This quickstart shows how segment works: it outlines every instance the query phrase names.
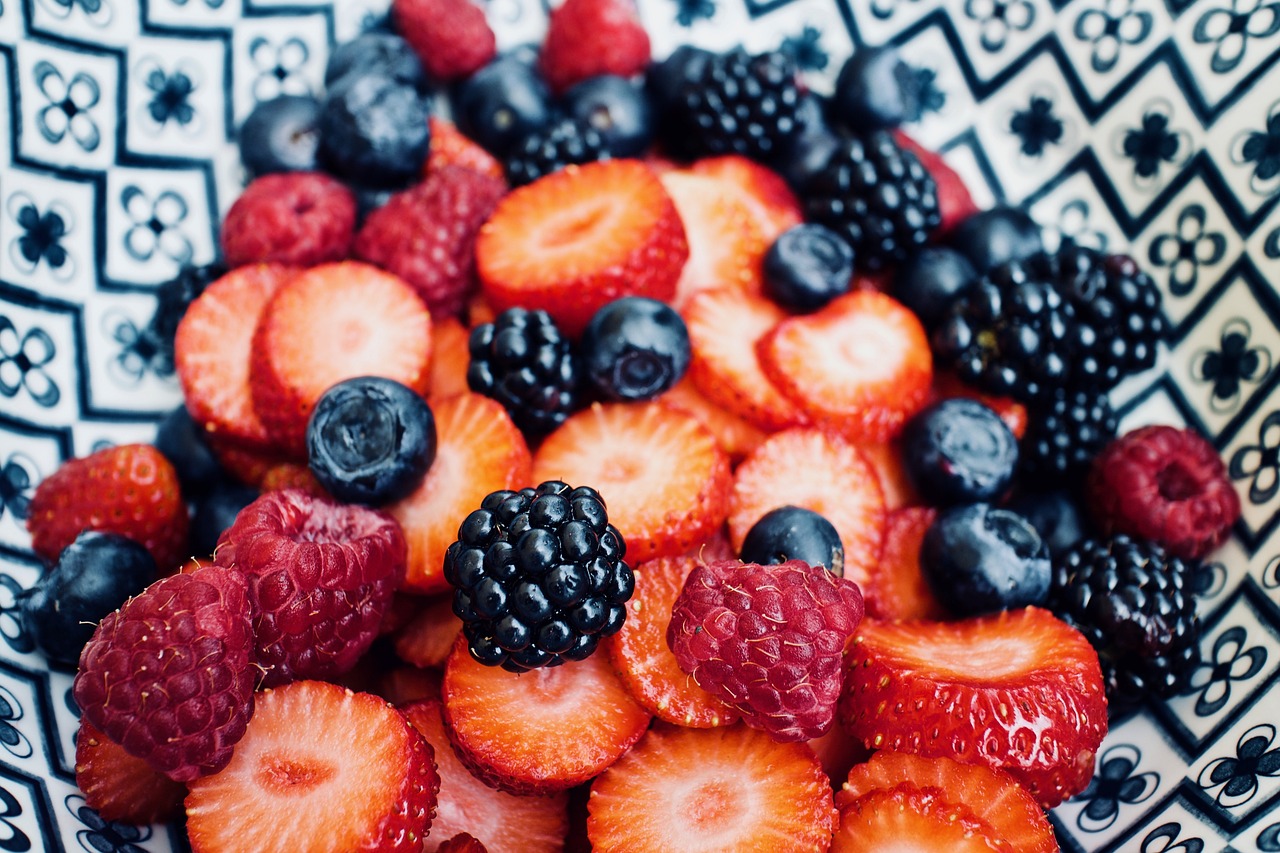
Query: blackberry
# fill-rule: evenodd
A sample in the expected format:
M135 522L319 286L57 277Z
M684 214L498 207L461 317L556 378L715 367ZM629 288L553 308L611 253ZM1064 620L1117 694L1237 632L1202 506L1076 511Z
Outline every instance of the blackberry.
M517 672L588 658L596 649L600 639L618 632L626 617L625 603L634 592L634 575L624 559L625 541L608 519L603 499L592 487L574 488L561 481L547 481L532 489L494 491L460 524L459 537L446 551L442 574L454 588L453 611L461 619L471 654L480 663Z
M891 264L901 262L926 243L941 221L936 183L914 154L902 148L888 132L877 132L863 136L844 139L831 156L826 166L809 179L802 192L808 220L825 225L844 237L853 249L856 269L875 273Z
M1075 480L1085 472L1093 458L1117 433L1117 418L1105 394L1087 390L1071 391L1058 387L1044 404L1030 408L1027 429L1021 443L1020 461L1024 473L1033 476L1067 477Z
M524 185L572 164L581 164L610 158L605 142L600 133L588 123L572 118L563 118L530 133L521 145L516 147L506 160L505 169L509 183L514 187Z
M564 422L579 404L580 368L568 340L546 311L512 308L501 313L493 323L483 324L472 330L469 341L468 385L472 390L495 399L505 407L518 427L528 435L546 434Z
M1108 540L1088 539L1055 560L1049 606L1061 618L1081 631L1097 650L1112 712L1122 711L1149 697L1169 697L1182 692L1200 661L1200 630L1194 597L1188 585L1195 566L1169 555L1157 544L1118 535Z
M761 160L773 158L799 130L800 91L796 81L797 67L789 54L777 51L754 55L739 47L727 53L714 55L685 69L676 107L682 125L690 133L695 155L738 154Z
M157 304L153 315L143 334L144 340L157 349L159 356L159 371L166 375L173 374L174 356L173 345L178 325L190 304L201 295L207 286L227 272L228 268L219 261L201 266L186 265L182 267L174 278L163 283L156 290Z

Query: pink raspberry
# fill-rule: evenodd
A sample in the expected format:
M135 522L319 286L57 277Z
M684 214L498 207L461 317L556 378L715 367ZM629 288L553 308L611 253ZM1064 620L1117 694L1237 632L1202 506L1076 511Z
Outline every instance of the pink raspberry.
M315 171L265 174L251 182L229 210L223 223L222 244L227 263L233 267L252 263L273 262L299 266L308 266L347 259L354 233L357 207L354 195L344 184L325 174Z
M188 782L221 769L230 761L234 745L242 738L254 706L254 683L259 671L253 666L250 609L245 581L237 572L208 565L189 574L178 574L159 580L102 621L82 653L72 695L88 721L131 754L148 761L153 767L178 782Z
M254 638L257 662L264 669L263 685L275 686L301 679L328 679L349 671L373 642L406 569L406 543L399 524L389 516L366 507L337 503L294 489L266 493L242 510L220 539L215 552L215 565L237 568L245 576L254 613Z
M822 736L832 729L842 682L842 651L864 615L863 597L857 585L823 569L793 560L777 565L764 566L727 559L694 568L673 608L667 639L681 669L703 688L738 710L749 725L767 731L778 741L802 741Z

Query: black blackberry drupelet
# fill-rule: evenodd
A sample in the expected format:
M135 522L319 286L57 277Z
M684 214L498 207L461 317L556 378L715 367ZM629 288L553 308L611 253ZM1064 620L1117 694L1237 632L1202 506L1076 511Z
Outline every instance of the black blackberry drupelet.
M807 220L827 226L842 236L854 250L854 265L859 271L875 272L903 260L926 243L941 221L936 183L914 154L902 148L889 132L878 132L859 137L846 138L831 156L826 166L809 179L802 191Z
M582 164L609 158L605 141L599 132L587 123L568 116L530 133L505 160L505 171L509 182L513 187L525 185L572 164Z
M156 290L156 308L148 325L143 331L143 338L158 350L160 370L170 375L174 368L174 340L178 326L189 305L204 292L207 286L227 272L228 268L219 261L205 265L199 266L186 265L182 267L174 278L163 283Z
M468 385L472 390L495 399L505 407L518 427L529 435L543 435L563 423L578 406L581 370L570 343L546 311L511 308L499 315L493 323L478 325L470 334L469 343Z
M1108 540L1087 539L1055 560L1049 606L1058 616L1081 631L1097 649L1112 712L1124 711L1148 697L1169 697L1183 690L1200 661L1199 646L1200 630L1194 597L1189 586L1192 565L1167 555L1159 545L1118 535Z
M1084 473L1095 455L1117 434L1117 419L1106 394L1088 390L1071 391L1058 387L1046 401L1030 408L1027 429L1020 446L1020 462L1023 473L1035 477L1045 476L1076 479Z
M604 502L594 489L549 480L532 489L493 491L461 524L458 539L447 550L443 565L444 578L454 587L453 612L461 619L471 654L479 662L517 672L584 659L595 651L601 638L617 633L626 618L625 603L634 592L634 575L624 560L625 541L609 521Z
M766 161L777 154L799 130L800 91L796 81L797 67L789 54L777 51L753 55L740 47L724 54L716 54L684 68L675 108L679 120L676 125L691 133L692 155L738 154Z

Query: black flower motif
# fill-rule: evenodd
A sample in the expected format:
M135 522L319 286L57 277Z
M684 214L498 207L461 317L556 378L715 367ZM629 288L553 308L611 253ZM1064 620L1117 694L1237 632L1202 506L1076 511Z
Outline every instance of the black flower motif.
M1150 798L1158 787L1160 778L1156 772L1135 773L1142 759L1141 751L1136 747L1128 744L1110 747L1101 756L1098 769L1085 790L1075 800L1087 804L1077 818L1079 828L1087 832L1100 832L1111 826L1117 819L1121 804L1136 805Z
M913 69L920 95L921 112L939 113L945 107L947 95L937 84L937 73L934 69L926 67L917 67Z
M1192 593L1199 599L1210 599L1219 595L1225 588L1228 576L1227 569L1224 563L1216 561L1206 561L1190 569L1188 573L1188 585Z
M1105 232L1091 226L1091 206L1084 198L1077 198L1067 202L1060 211L1055 229L1058 233L1062 244L1069 242L1105 254L1109 240Z
M714 0L675 0L676 8L675 20L682 27L691 27L699 20L711 20L716 14L716 5Z
M75 833L77 840L85 850L91 853L147 853L138 843L150 840L152 833L151 827L138 827L119 822L107 822L78 795L71 795L65 802L68 811L86 828Z
M30 501L39 477L39 471L34 461L21 452L13 452L0 468L0 519L8 511L15 520L22 522L27 518Z
M1180 839L1182 828L1181 824L1176 822L1167 822L1149 832L1144 838L1139 853L1174 853L1179 850L1183 853L1202 853L1205 846L1204 841L1199 838Z
M1221 330L1218 349L1201 349L1192 356L1191 376L1198 381L1212 384L1209 406L1215 413L1224 413L1235 410L1241 402L1241 384L1246 381L1257 382L1270 371L1272 364L1271 354L1266 348L1250 346L1251 326L1245 318L1234 318L1226 323Z
M1263 571L1261 581L1263 588L1269 590L1280 589L1280 554L1269 560Z
M106 26L112 19L112 10L109 0L42 0L42 5L56 17L65 18L69 16L75 8L79 7L90 23L100 27Z
M253 86L253 94L256 101L263 102L284 94L303 95L310 94L310 88L301 73L310 57L310 50L305 41L296 37L291 37L278 44L263 37L257 37L249 44L249 57L257 72Z
M189 98L196 88L192 78L181 71L175 71L171 74L166 74L161 68L152 68L145 78L145 85L153 94L147 108L150 115L157 124L163 125L172 120L181 125L191 124L196 112L189 102Z
M220 9L224 4L225 0L203 0L204 4L211 9ZM175 6L184 6L187 4L188 0L170 0ZM368 30L368 27L363 28Z
M1266 257L1273 260L1280 259L1280 227L1276 227L1267 237L1264 243L1264 253Z
M1152 264L1169 269L1169 292L1176 296L1185 296L1196 287L1200 267L1213 265L1221 261L1226 251L1226 237L1220 232L1206 230L1207 214L1203 204L1190 204L1180 212L1174 233L1159 234L1149 247L1148 257Z
M128 386L140 383L149 372L161 377L173 374L173 366L154 331L147 325L141 329L129 318L117 312L110 312L103 319L105 330L120 347L107 368L119 384Z
M24 588L13 578L6 574L0 573L0 635L13 650L21 654L29 653L35 649L34 641L27 632L19 610L18 596Z
M140 261L149 260L158 252L179 264L190 263L193 251L191 243L180 228L188 214L188 207L184 198L173 190L163 191L153 199L135 185L129 185L121 193L121 205L132 223L126 232L124 239L125 247L131 256Z
M31 741L13 724L23 718L24 712L16 697L6 689L0 686L0 745L14 757L20 759L29 758L34 752Z
M1026 156L1039 157L1044 153L1048 145L1056 145L1062 140L1064 133L1064 122L1054 114L1054 103L1042 95L1033 95L1026 109L1015 112L1010 121L1009 128L1021 141L1020 149Z
M980 24L980 44L987 51L993 53L998 52L1005 47L1010 35L1028 30L1035 23L1036 9L1029 0L965 0L964 14Z
M1231 682L1248 680L1259 673L1267 660L1267 650L1260 646L1246 647L1247 633L1242 626L1234 626L1221 634L1215 641L1211 655L1200 663L1190 679L1188 694L1199 693L1194 710L1199 717L1206 717L1218 713L1231 700Z
M19 852L33 850L31 840L19 826L17 819L21 817L23 812L22 804L6 789L0 786L0 823L4 828L2 835L5 849Z
M1169 111L1163 105L1146 110L1139 127L1131 127L1124 131L1120 147L1122 155L1133 161L1135 178L1148 180L1157 178L1162 164L1177 162L1180 154L1189 143L1185 133L1172 129Z
M42 136L53 145L69 136L87 153L97 149L101 141L101 133L90 112L100 101L100 89L98 83L86 73L78 72L68 81L52 63L41 59L32 67L36 86L48 102L36 112L36 124Z
M1091 66L1099 73L1107 73L1115 67L1123 47L1136 45L1144 41L1153 29L1154 17L1148 12L1134 9L1134 0L1108 0L1102 9L1089 8L1077 19L1074 30L1075 37L1092 44Z
M1252 130L1244 132L1237 137L1231 153L1232 159L1239 165L1252 165L1251 187L1260 195L1270 195L1280 184L1280 101L1270 110L1263 130Z
M56 348L50 335L41 328L33 327L20 335L13 321L8 316L0 315L0 396L15 398L20 390L25 390L36 404L45 408L51 408L57 404L61 396L59 388L44 368L52 362L56 354Z
M1262 830L1258 837L1257 841L1258 849L1267 853L1275 853L1280 850L1280 823L1276 823L1268 826Z
M1215 73L1224 74L1233 71L1243 59L1250 38L1265 38L1280 32L1280 3L1261 0L1231 0L1230 7L1209 9L1198 20L1193 31L1193 38L1198 44L1215 44L1210 66Z
M1228 466L1228 474L1234 480L1252 478L1248 494L1249 500L1255 505L1263 504L1272 499L1280 490L1280 409L1267 415L1258 427L1258 444L1241 446L1233 453Z
M25 204L17 214L17 222L24 232L17 240L18 249L24 259L33 266L37 265L43 260L52 268L60 268L67 262L67 250L60 244L61 239L66 233L66 224L60 215L53 211L40 212L33 204Z
M1219 758L1207 765L1198 776L1197 783L1207 792L1219 789L1214 797L1217 804L1228 809L1239 807L1252 799L1258 790L1260 777L1272 778L1280 776L1280 747L1274 746L1277 733L1276 725L1264 723L1254 726L1243 733L1236 743L1236 756Z
M899 8L908 4L918 2L918 0L872 0L871 5L871 12L877 19L886 20L892 18Z
M807 71L819 71L826 68L830 60L828 53L824 50L821 44L822 30L806 24L800 34L786 37L779 48L782 52L790 54L799 69Z

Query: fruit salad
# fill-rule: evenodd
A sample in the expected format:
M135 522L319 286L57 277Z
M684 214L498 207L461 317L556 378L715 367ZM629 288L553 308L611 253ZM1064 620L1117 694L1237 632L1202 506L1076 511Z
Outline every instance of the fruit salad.
M1018 208L978 209L956 172L900 129L919 116L921 95L894 48L862 48L844 64L830 98L809 91L789 52L680 48L658 61L630 0L564 0L537 48L500 53L483 11L469 0L395 0L389 22L333 49L320 98L285 95L260 103L238 130L247 184L222 221L220 259L164 284L148 331L173 362L184 396L151 443L110 447L67 463L37 487L27 516L33 547L50 569L19 603L23 623L48 659L76 667L76 785L105 821L183 821L193 851L822 851L1056 851L1049 811L1088 787L1112 717L1184 689L1200 655L1192 572L1226 539L1242 508L1213 445L1190 429L1156 425L1120 434L1109 392L1154 366L1170 332L1158 288L1136 260L1067 243L1048 251L1036 222Z

